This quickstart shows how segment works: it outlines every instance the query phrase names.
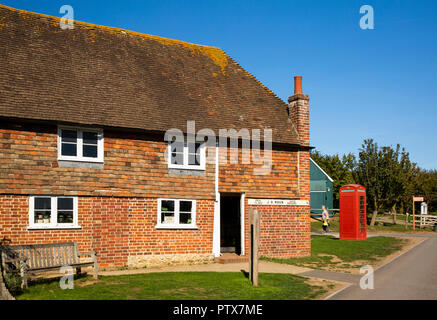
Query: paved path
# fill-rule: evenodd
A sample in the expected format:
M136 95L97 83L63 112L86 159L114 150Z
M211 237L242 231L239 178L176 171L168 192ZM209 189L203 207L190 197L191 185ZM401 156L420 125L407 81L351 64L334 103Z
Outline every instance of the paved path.
M201 265L179 266L165 267L157 268L137 269L127 270L105 271L99 272L100 275L107 276L138 274L160 272L241 272L243 271L248 272L248 262L244 262L240 263L234 263L224 264L214 263ZM292 265L282 264L266 261L259 261L259 272L266 273L275 273L300 274L312 270L308 268L300 267Z
M374 289L362 290L359 285L359 279L351 279L352 285L330 297L330 300L386 300L390 299L399 300L429 299L433 300L437 300L437 235L433 234L422 234L418 235L406 234L386 234L386 236L415 236L426 237L427 239L374 272Z

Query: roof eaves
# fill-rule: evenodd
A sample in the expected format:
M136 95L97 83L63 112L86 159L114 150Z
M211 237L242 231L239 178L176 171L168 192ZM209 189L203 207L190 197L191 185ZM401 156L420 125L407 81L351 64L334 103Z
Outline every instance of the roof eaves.
M328 179L332 182L334 182L334 180L320 167L310 156L310 159L316 166L318 168L322 171L323 175L324 173Z

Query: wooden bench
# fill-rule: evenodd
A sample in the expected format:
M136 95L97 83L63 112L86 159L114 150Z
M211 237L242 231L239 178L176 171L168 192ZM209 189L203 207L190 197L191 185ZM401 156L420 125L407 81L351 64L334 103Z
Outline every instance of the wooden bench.
M31 245L3 246L2 257L3 264L8 262L13 263L19 268L23 279L22 287L26 289L27 285L28 275L30 274L58 269L62 267L69 266L76 269L78 275L81 273L81 267L92 266L94 267L94 278L98 279L98 266L96 253L94 251L86 252L78 252L77 243L73 242L70 243L41 244ZM80 257L83 257L87 255L91 261L81 262Z

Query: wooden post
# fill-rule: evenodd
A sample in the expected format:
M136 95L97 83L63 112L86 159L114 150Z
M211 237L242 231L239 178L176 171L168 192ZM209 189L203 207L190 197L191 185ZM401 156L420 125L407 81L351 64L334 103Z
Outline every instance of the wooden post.
M406 214L406 218L405 229L408 229L409 223L409 215L407 211Z
M419 202L424 201L424 198L422 197L414 197L413 195L413 230L415 230L415 202Z
M413 197L413 212L412 210L413 214L412 212L413 220L413 232L415 229L415 197Z
M249 247L249 276L250 280L254 286L258 286L258 268L259 250L260 228L260 223L258 211L251 209L249 213L249 227L250 233L249 242L250 240Z

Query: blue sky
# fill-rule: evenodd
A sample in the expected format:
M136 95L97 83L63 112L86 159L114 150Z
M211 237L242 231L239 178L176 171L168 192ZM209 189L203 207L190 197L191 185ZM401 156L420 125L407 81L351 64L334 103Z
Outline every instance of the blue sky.
M123 28L136 31L195 43L220 47L285 101L292 94L292 76L303 75L303 91L310 96L311 144L320 151L327 154L357 152L364 138L373 138L381 145L395 145L399 143L409 151L412 159L425 169L437 169L437 82L435 78L437 74L437 0L381 0L377 1L357 0L308 0L304 1L228 0L212 1L208 0L104 1L47 0L43 1L15 0L1 0L2 4L21 9L58 16L60 6L67 4L74 7L75 19L92 23ZM373 6L375 15L375 30L360 30L360 7L366 4Z

